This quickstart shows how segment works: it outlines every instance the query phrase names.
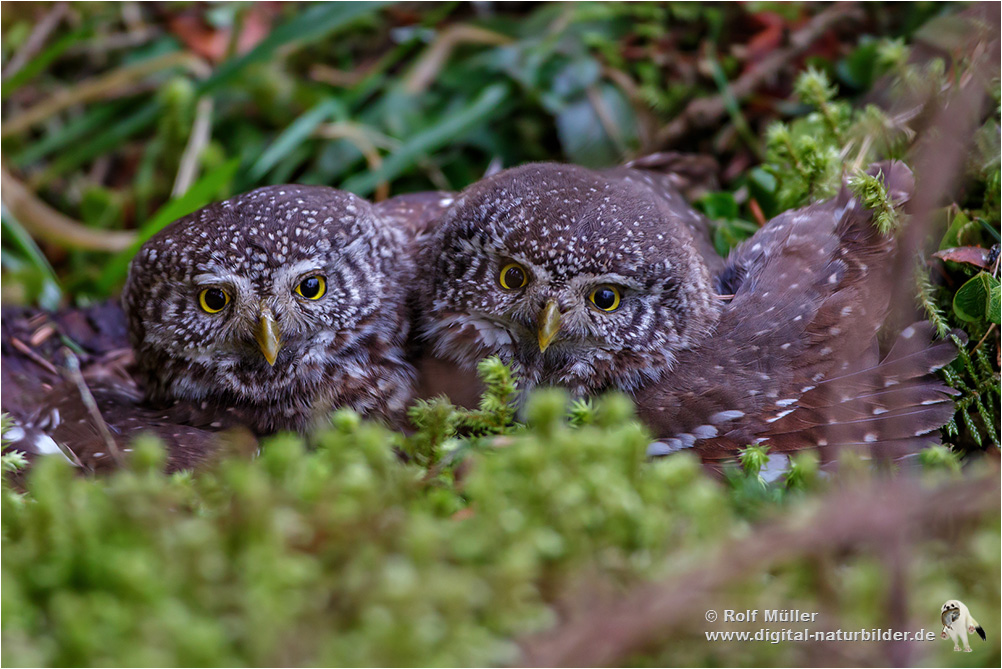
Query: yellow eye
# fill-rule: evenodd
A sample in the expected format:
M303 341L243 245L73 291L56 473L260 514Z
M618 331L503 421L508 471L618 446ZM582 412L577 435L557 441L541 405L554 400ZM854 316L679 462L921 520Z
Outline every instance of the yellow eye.
M199 295L199 303L202 309L206 312L212 314L220 312L230 301L230 297L226 292L219 288L212 287L202 290Z
M311 300L319 300L326 292L326 284L325 280L322 276L316 275L305 279L296 287L295 292L301 296Z
M619 291L616 287L608 285L603 285L596 288L591 294L589 300L598 308L603 311L610 312L616 310L619 306L621 297Z
M500 285L507 290L514 290L524 287L528 282L528 277L526 272L518 263L509 263L503 267L500 273L499 278Z

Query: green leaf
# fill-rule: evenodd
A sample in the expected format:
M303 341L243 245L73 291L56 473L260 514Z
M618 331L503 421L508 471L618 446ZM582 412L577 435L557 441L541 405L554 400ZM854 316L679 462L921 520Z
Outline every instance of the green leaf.
M91 26L86 26L63 36L40 53L34 56L17 72L9 79L0 85L0 100L6 99L9 95L43 71L69 48L77 44L92 31Z
M698 204L708 218L715 219L733 219L739 217L739 207L732 193L726 192L713 192L705 194L699 201Z
M121 145L125 140L154 123L160 114L162 104L155 100L142 105L139 110L122 120L108 125L104 131L78 145L71 145L68 151L57 159L47 171L49 177L65 173L78 167L93 158Z
M291 123L260 156L249 172L249 178L251 182L257 182L263 177L278 163L304 142L319 125L333 116L346 116L347 112L340 100L333 98L328 98L312 108Z
M986 272L979 272L959 289L954 297L953 304L954 311L959 318L966 321L977 321L992 320L997 323L999 316L998 296L999 292L999 281Z
M37 142L29 144L25 149L13 157L13 164L18 167L26 167L44 158L53 152L60 151L83 138L105 128L115 125L114 120L127 111L127 107L123 105L104 105L90 108L84 113L78 117L70 119L66 124L57 130L42 136Z
M970 225L970 221L966 214L961 210L957 210L951 222L947 231L943 237L939 249L940 250L964 245L961 240L966 228ZM951 208L947 208L947 216Z
M989 275L990 290L988 320L996 324L1002 324L1002 305L999 304L1002 302L1002 291L999 280Z
M338 2L334 3L318 3L309 7L293 19L271 31L268 36L250 51L243 55L226 61L207 79L201 83L198 89L199 94L219 87L234 77L251 64L268 60L281 47L293 42L301 46L328 36L345 25L380 8L385 2Z
M5 243L10 243L20 251L35 274L41 279L36 298L40 306L45 309L52 310L58 308L62 294L58 279L52 266L32 238L8 210L5 205L0 205L0 224L2 224L2 235ZM9 264L9 256L5 256L5 264Z
M458 142L468 133L480 124L502 112L501 106L510 94L509 85L502 83L497 83L487 88L468 106L442 118L436 123L407 139L396 152L387 158L378 170L365 172L349 178L341 185L342 189L350 191L364 197L370 194L380 182L391 180L413 165L420 159L449 144Z
M589 167L600 167L620 163L636 138L637 124L634 112L618 88L607 84L603 84L598 87L597 101L583 94L577 101L566 106L556 117L557 128L562 148L570 161ZM607 117L605 124L596 106L596 102L602 106L602 113Z
M233 158L203 176L196 182L180 197L167 202L140 228L137 240L132 247L118 254L112 258L98 280L99 290L106 292L125 277L131 259L144 243L168 224L208 204L218 198L221 191L233 178L240 164L239 159Z
M874 38L863 36L859 46L847 57L836 64L836 71L841 80L858 90L867 90L871 85L873 80L879 53L880 42Z

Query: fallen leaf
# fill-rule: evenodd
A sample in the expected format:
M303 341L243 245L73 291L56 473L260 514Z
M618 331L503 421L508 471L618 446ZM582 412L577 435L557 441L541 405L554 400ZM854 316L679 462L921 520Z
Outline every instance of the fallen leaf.
M973 246L965 246L946 249L934 253L933 256L945 261L949 261L967 264L983 269L987 269L990 263L990 250L984 248Z

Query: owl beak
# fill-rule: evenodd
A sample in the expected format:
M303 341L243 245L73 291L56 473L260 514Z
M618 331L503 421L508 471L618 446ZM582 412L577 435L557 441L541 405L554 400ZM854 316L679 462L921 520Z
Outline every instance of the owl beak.
M282 345L281 336L281 332L278 324L271 312L269 308L264 308L261 313L258 325L255 334L255 338L263 354L269 365L273 366L276 360Z
M540 351L545 352L560 330L561 324L561 314L556 301L552 299L548 300L540 314L538 324L538 340Z

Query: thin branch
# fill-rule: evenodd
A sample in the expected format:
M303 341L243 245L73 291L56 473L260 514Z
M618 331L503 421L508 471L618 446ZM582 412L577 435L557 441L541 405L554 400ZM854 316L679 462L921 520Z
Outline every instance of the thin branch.
M617 151L622 155L626 154L628 148L624 140L621 132L611 111L606 104L600 92L596 86L592 85L586 89L586 95L589 102L596 114L603 129L615 146Z
M455 48L461 44L479 44L493 46L501 46L513 42L512 38L502 34L467 24L457 24L450 26L440 33L414 67L407 79L405 89L408 93L416 94L425 90L435 78L448 60Z
M725 586L752 573L761 573L771 567L810 556L861 547L871 552L893 548L893 538L930 540L952 536L959 524L979 518L997 509L999 481L997 473L982 478L951 483L932 490L916 479L902 478L892 481L877 481L867 486L837 490L820 499L811 512L806 509L782 521L756 529L752 536L720 545L711 562L657 583L646 583L612 602L590 606L580 617L572 617L553 630L526 639L518 666L616 666L633 652L664 639L672 629L690 628L693 623L693 613L705 610L712 595Z
M2 79L6 81L23 68L26 63L38 53L52 32L59 24L67 12L68 2L56 2L36 26L22 47L10 60L2 73Z
M102 438L108 451L118 466L125 466L125 460L117 445L112 434L100 412L99 408L81 372L79 359L72 352L69 348L62 348L66 360L65 373L67 380L74 384L91 418Z
M210 96L203 96L198 100L194 123L183 153L181 157L177 174L172 189L171 198L181 197L190 187L198 175L199 160L204 149L209 143L211 136L213 101Z
M11 345L30 360L54 375L58 375L58 371L54 365L37 353L29 346L16 337L11 337Z
M33 235L62 247L116 252L129 248L137 237L133 231L111 231L91 228L66 216L45 203L3 168L0 172L0 193L4 202L18 221Z
M893 270L895 276L913 276L915 258L921 256L921 248L933 225L932 213L942 206L944 197L953 193L963 174L963 166L968 156L968 151L988 102L989 82L997 77L1000 48L1000 41L996 38L990 40L985 49L977 49L983 56L970 64L969 70L972 75L965 86L952 86L942 100L932 101L930 112L931 120L923 134L926 139L910 151L916 183L920 185L908 206L910 220L900 237ZM896 316L901 323L909 320L911 316L904 306L912 303L914 281L897 281L893 287L891 305L901 305ZM987 34L971 36L987 39Z
M972 350L971 353L975 353L992 333L996 329L996 324L993 323L985 334L978 342Z
M343 139L353 144L364 156L371 171L376 171L382 166L382 158L377 149L375 141L365 129L357 124L346 122L322 124L315 131L317 135L326 139ZM385 180L378 183L374 196L375 201L379 202L388 198L389 194L389 184Z
M807 51L813 43L829 30L840 24L858 20L863 14L855 2L839 2L819 13L804 26L791 35L789 47L775 50L729 86L730 96L737 101L746 98L776 76L784 67ZM680 115L658 132L655 142L656 146L665 147L675 143L692 129L709 126L723 118L727 112L727 99L722 93L711 97L695 99L689 103Z

